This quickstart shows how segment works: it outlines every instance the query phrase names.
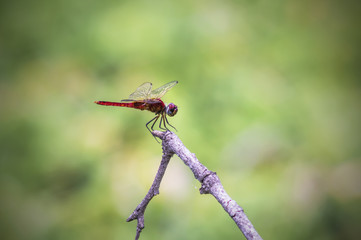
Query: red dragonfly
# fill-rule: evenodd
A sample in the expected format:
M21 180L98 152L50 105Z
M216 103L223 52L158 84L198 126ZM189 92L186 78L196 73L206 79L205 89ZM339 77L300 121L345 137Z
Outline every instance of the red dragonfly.
M128 99L121 100L120 102L99 101L95 101L96 104L108 106L115 106L132 108L142 110L147 110L156 114L156 116L148 122L146 124L147 129L152 132L155 124L158 120L160 118L159 128L163 130L170 130L167 128L167 124L176 130L167 120L167 115L172 117L177 113L178 109L176 105L172 103L166 105L161 99L168 91L178 83L178 81L172 81L152 91L152 83L148 82L144 83L137 88L133 93L129 95ZM153 122L150 128L147 126ZM164 129L162 126L163 123Z

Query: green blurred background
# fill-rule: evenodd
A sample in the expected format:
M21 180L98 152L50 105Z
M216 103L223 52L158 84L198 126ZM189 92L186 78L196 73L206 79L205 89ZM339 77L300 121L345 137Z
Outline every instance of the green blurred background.
M178 130L177 134L198 159L211 170L216 171L230 196L239 203L264 239L360 239L361 205L360 66L360 4L356 1L216 1L126 1L44 0L22 1L0 2L0 147L0 238L12 240L75 239L134 239L137 222L124 222L148 191L161 159L161 148L145 128L144 124L154 116L150 113L95 105L94 100L117 101L126 97L143 82L150 81L157 87L174 80L180 81L163 99L167 102L173 101L179 108L178 114L169 120ZM163 180L159 195L153 199L145 214L146 227L140 239L243 239L240 231L212 196L198 194L200 185L178 157L174 156Z

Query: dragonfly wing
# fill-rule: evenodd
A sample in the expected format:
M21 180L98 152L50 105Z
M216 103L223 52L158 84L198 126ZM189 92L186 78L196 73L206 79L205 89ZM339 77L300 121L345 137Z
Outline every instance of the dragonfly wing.
M126 103L138 101L134 99L123 99L119 102L125 102Z
M129 95L128 99L125 100L141 100L148 99L152 88L152 83L148 82L146 82L139 86L133 93Z
M171 82L166 84L156 89L151 92L149 98L160 98L173 87L179 82L177 81L173 81Z

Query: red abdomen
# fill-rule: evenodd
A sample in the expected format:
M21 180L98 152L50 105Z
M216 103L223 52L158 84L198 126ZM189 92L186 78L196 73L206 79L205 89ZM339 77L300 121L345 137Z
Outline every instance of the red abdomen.
M95 101L96 104L108 106L114 106L127 107L131 107L133 106L129 106L133 104L134 103L127 103L117 102L101 101Z
M123 102L119 102L99 101L95 101L96 104L108 106L113 106L124 107L133 108L141 110L147 110L156 113L160 113L165 107L165 105L162 100L158 99L150 99L148 100L139 101Z

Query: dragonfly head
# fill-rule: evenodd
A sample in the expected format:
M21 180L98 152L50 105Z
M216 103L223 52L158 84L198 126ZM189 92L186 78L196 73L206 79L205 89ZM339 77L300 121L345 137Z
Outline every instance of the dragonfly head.
M178 109L176 105L172 103L171 103L169 104L168 104L165 111L166 111L166 114L172 117L173 116L177 113Z

